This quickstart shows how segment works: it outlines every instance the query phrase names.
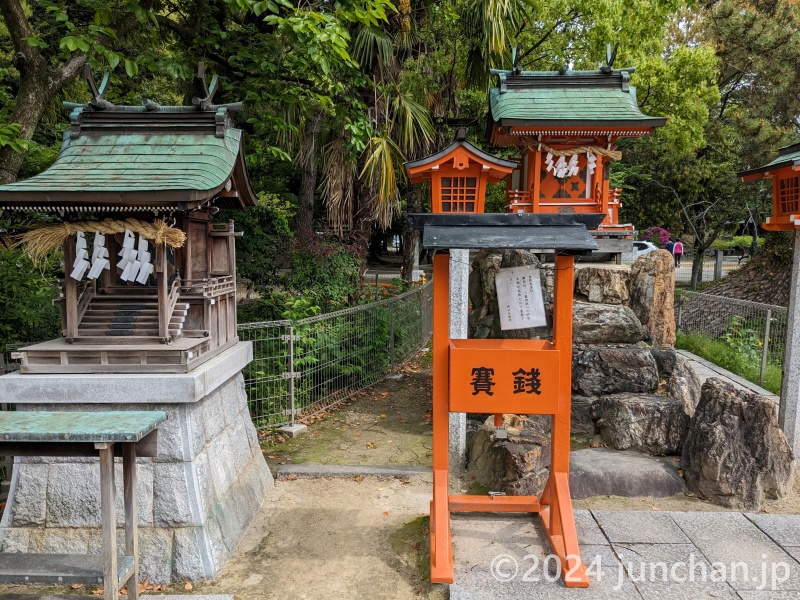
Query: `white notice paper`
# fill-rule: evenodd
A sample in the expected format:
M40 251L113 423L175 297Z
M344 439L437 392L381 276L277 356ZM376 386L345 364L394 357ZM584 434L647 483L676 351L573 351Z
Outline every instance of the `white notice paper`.
M540 280L539 269L533 266L522 266L499 270L495 278L499 308L501 330L510 330L546 326L546 318Z

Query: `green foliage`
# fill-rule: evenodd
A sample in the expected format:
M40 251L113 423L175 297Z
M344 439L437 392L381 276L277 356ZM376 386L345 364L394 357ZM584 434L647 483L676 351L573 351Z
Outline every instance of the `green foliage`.
M300 294L314 306L320 307L324 313L343 308L353 303L361 287L360 269L362 261L346 247L335 243L321 243L311 247L302 249L292 255L292 269L286 276L284 281L287 288L295 293Z
M732 346L728 340L714 340L701 334L678 332L676 339L675 347L687 350L744 378L765 388L775 394L780 394L782 375L782 367L774 362L769 362L765 371L763 382L759 382L760 368L760 351L752 344L755 340L752 335L747 337L751 345L745 341L737 342Z
M19 179L26 179L42 172L55 162L60 152L60 145L54 146L38 146L28 153L19 171L18 176Z
M244 235L237 240L237 270L239 278L248 279L258 286L267 286L277 282L279 269L288 265L285 248L292 243L289 223L293 220L294 207L289 201L274 194L263 192L259 195L259 204L245 211L221 211L214 220L221 221L234 220L237 231L243 231Z
M272 289L259 290L260 297L255 299L243 300L237 301L237 319L239 323L249 323L256 322L275 321L283 319L289 297L286 293L280 290Z
M706 146L705 130L709 117L709 111L721 98L716 82L717 68L717 57L712 49L704 46L688 47L680 46L665 58L659 55L648 56L638 67L631 81L637 86L638 99L642 111L653 116L665 116L669 118L666 126L657 131L656 136L660 137L673 154L682 154Z
M730 250L735 250L741 252L746 252L751 249L753 242L753 237L749 235L745 235L741 236L735 236L730 239L717 239L711 246L711 248L717 249L725 251ZM764 238L758 238L758 246L762 247L765 241Z
M0 347L4 348L7 343L41 341L59 337L60 320L58 308L54 307L51 301L59 295L55 274L58 270L58 263L53 259L42 265L35 265L22 251L0 248L0 289L4 290L0 296Z

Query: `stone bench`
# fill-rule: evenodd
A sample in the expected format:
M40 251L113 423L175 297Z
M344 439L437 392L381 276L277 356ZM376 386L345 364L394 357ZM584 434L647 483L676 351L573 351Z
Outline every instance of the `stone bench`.
M103 583L107 600L117 600L119 589L128 584L130 600L137 598L139 565L136 486L136 456L156 457L158 428L168 415L161 411L51 412L25 412L0 412L0 456L99 457L103 555L0 553L0 583ZM116 539L114 455L122 455L124 510L125 554L118 557Z

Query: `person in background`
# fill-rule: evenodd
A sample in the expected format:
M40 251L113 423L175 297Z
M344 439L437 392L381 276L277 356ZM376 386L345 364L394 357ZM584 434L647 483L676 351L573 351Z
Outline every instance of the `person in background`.
M675 262L675 267L680 267L681 259L684 250L682 242L679 237L675 242L673 248L673 254Z
M673 250L675 243L671 237L670 237L665 245L665 249L672 254L673 254Z

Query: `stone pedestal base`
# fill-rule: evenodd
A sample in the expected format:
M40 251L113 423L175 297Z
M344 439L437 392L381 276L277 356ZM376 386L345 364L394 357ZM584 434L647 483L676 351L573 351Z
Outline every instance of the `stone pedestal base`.
M243 342L190 373L178 375L17 375L0 377L0 398L14 399L19 410L84 411L125 410L164 410L169 417L159 430L159 457L137 459L139 523L140 579L158 583L188 579L197 580L214 577L235 549L243 533L260 508L273 479L260 450L256 432L250 418L241 370L252 358L252 345ZM96 459L70 458L16 458L8 503L0 525L0 552L65 553L101 553L99 468ZM123 524L121 464L117 466L117 524ZM119 544L125 546L120 529Z

